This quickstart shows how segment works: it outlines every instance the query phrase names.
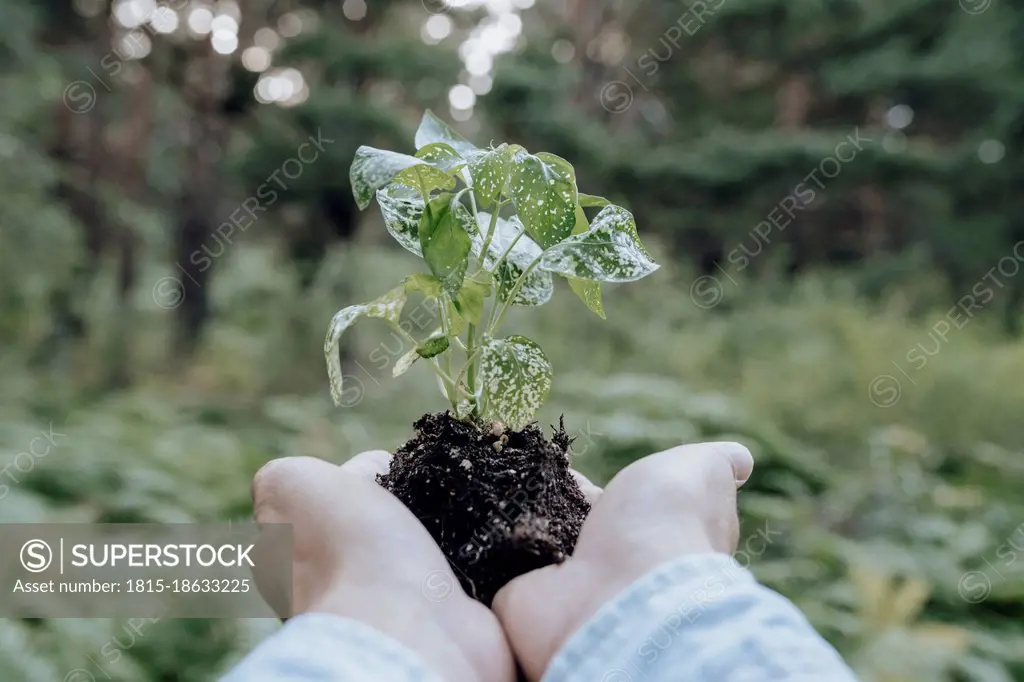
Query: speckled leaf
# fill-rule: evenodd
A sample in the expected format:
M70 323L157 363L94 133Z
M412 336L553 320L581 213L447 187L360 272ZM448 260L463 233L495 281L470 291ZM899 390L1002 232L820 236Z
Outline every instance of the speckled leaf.
M601 284L598 282L567 277L570 288L585 305L602 319L607 319L603 306L601 291ZM573 234L585 233L589 228L589 223L581 206L577 206L576 213L576 224L573 230Z
M544 252L539 268L546 271L570 277L603 282L623 282L634 281L653 273L659 266L653 262L637 237L635 223L631 214L621 207L610 205L601 211L595 218L588 231L572 236Z
M583 193L579 193L578 197L579 205L582 207L603 207L609 205L611 202L607 199L601 196L591 195Z
M399 173L407 169L418 166L441 173L421 160L411 156L361 145L357 150L350 169L350 181L354 197L359 208L364 209L370 204L376 191L392 182Z
M421 343L416 349L417 354L424 359L428 359L436 356L447 350L450 346L450 342L447 336L442 335L430 338Z
M366 313L367 306L362 304L347 307L337 312L331 321L324 346L324 350L332 399L336 406L341 406L342 387L342 370L339 352L339 345L342 334L357 320Z
M511 148L503 144L496 149L476 151L469 156L468 164L478 205L482 207L491 205L499 198L508 181L511 168Z
M421 195L428 196L435 190L450 190L454 188L456 183L455 178L425 162L417 160L421 162L404 169L395 174L393 182L400 183L414 188L420 191Z
M419 224L423 211L424 203L418 192L403 185L391 185L377 191L376 195L384 220L387 230L402 247L418 256L423 256L418 233Z
M478 148L456 132L428 109L424 114L415 136L415 147L420 149L432 143L443 142L451 146L456 152L465 157Z
M511 171L510 188L517 214L525 225L530 236L543 248L548 248L560 242L570 235L575 223L575 208L577 204L577 193L574 170L568 162L552 154L544 153L532 155L520 149L515 154Z
M415 156L432 166L450 175L457 172L466 165L466 160L461 156L447 143L438 142L429 144L418 150Z
M484 303L491 294L493 289L492 275L487 271L481 270L465 280L455 300L455 305L460 315L473 325L479 325L483 311Z
M407 301L407 294L403 283L366 305L367 307L366 316L383 319L393 325L398 325L402 311Z
M404 285L400 285L377 299L368 303L349 306L336 313L330 323L324 346L324 350L332 399L336 405L341 406L342 390L342 371L339 353L339 347L341 336L353 323L363 316L381 318L394 325L398 324L402 310L407 300Z
M532 421L537 411L548 395L552 380L552 368L540 347L534 342L525 336L513 336L502 339L489 339L481 346L480 365L481 386L487 403L484 418L500 420L514 430L519 430Z
M424 211L419 226L419 235L423 256L433 275L440 280L445 291L455 297L460 289L468 266L468 257L471 245L471 236L465 229L467 210L460 204L452 201L452 196L446 194L431 200L429 204L429 211Z
M543 251L528 235L523 235L516 243L509 255L495 273L498 295L501 301L506 300L515 282L529 266ZM512 305L539 306L549 301L553 294L554 286L551 274L535 268L527 277ZM523 229L523 225L515 215L507 220L499 217L494 234L485 259L485 266L491 268L516 237ZM489 227L491 215L485 212L478 212L477 217L480 232L485 234ZM483 245L484 237L475 237L473 247L474 253L478 258Z

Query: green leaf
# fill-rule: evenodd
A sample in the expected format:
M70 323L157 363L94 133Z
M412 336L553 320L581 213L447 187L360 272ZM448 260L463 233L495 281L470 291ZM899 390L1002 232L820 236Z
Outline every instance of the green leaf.
M430 144L441 142L450 145L456 152L465 157L478 148L456 132L428 109L424 114L415 135L415 147L420 149Z
M429 359L442 353L449 348L450 342L447 336L442 335L432 337L426 340L417 347L416 351L419 356L425 359Z
M427 298L435 298L440 296L442 291L442 285L440 281L432 275L424 273L419 273L407 276L403 282L406 293L412 293L416 292L424 294Z
M602 319L607 319L603 305L600 286L599 282L585 280L569 277L567 280L571 289L584 303L588 308Z
M381 150L366 146L360 146L357 150L350 169L350 182L355 200L360 210L365 209L370 203L376 191L392 182L401 172L413 168L420 167L437 173L450 180L454 187L454 180L416 157L385 150Z
M544 252L539 267L546 271L570 277L603 282L625 282L638 280L657 270L659 266L652 261L637 236L635 224L632 214L620 207L611 205L604 208L595 218L588 231L572 236Z
M570 288L585 305L602 319L607 319L603 306L600 283L571 277L567 277ZM582 207L578 206L576 210L576 224L573 230L573 234L585 233L589 228L589 224Z
M507 299L516 281L528 267L543 251L528 235L523 235L515 242L515 246L495 273L499 298L503 302ZM548 273L535 268L527 277L512 305L539 306L549 301L553 294L554 288L552 276ZM493 237L484 260L485 267L492 268L497 260L506 250L523 228L521 221L515 215L508 219L498 218ZM485 238L481 235L489 229L491 215L485 212L478 212L477 219L480 234L474 238L474 253L478 258Z
M392 325L397 325L407 299L404 285L400 285L375 300L368 303L349 306L337 312L331 320L325 341L324 348L332 399L337 406L341 406L342 392L342 370L339 352L340 339L345 331L362 316L384 319Z
M384 220L386 228L391 235L402 247L418 256L422 256L422 250L418 233L420 221L423 213L424 203L418 192L406 186L393 184L377 191L376 195Z
M457 172L466 165L466 160L461 157L449 144L439 142L429 144L418 150L415 156L423 161L447 174L452 175Z
M483 313L484 303L491 294L493 289L492 275L485 270L481 270L465 280L454 302L458 313L471 324L478 325Z
M460 203L452 201L452 195L444 194L430 201L428 210L423 213L419 227L419 235L423 256L435 277L440 280L445 291L455 297L460 289L468 266L468 257L471 246L471 238L465 227L466 221L472 222L472 218Z
M512 336L502 339L486 339L481 348L480 363L481 386L485 397L486 407L483 417L502 421L513 430L518 430L531 422L550 391L553 369L539 346L525 336Z
M456 183L455 178L433 166L421 161L420 163L404 169L395 174L393 182L403 184L418 189L423 196L429 197L434 190L450 190L454 188Z
M446 310L448 311L449 327L448 336L453 337L458 336L462 334L466 327L466 319L461 315L456 307L455 301L445 295L446 305Z
M488 150L480 150L472 153L468 158L468 165L473 184L474 192L480 206L487 206L493 204L501 195L509 180L511 165L512 149L503 143L498 149Z
M568 162L552 154L542 153L532 155L521 149L514 156L510 180L511 193L518 216L525 225L530 236L542 247L546 249L560 242L569 236L575 224L575 210L577 203L577 193L574 169Z
M580 207L603 207L608 205L612 202L605 198L600 196L579 193L578 198Z

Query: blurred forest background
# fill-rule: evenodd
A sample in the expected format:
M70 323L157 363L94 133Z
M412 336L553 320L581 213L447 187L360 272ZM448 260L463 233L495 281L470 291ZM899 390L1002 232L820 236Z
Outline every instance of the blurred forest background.
M271 457L308 454L340 461L361 449L398 446L419 414L444 407L431 375L420 368L392 381L389 365L402 353L383 325L361 324L345 346L346 409L331 406L321 350L327 323L336 309L383 292L418 264L388 238L377 209L357 213L347 171L359 143L411 153L414 128L427 107L479 144L506 141L561 155L576 165L580 189L629 207L663 269L638 284L606 290L604 322L563 287L542 309L515 312L511 324L539 341L555 367L554 389L541 423L566 415L579 467L602 481L636 457L685 441L736 439L752 447L759 466L743 497L740 560L799 605L868 682L1003 682L1024 677L1024 346L1024 243L1024 0L289 0L0 0L0 522L194 521L249 518L249 477ZM110 620L0 621L0 680L199 682L212 680L278 625L267 621L165 621L137 626Z

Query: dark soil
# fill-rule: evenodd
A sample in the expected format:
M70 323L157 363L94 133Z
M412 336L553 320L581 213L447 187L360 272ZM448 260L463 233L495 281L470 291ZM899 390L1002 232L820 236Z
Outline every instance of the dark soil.
M388 473L378 476L378 482L394 494L421 520L447 557L466 592L488 606L499 589L515 577L540 567L564 561L571 553L590 507L570 471L569 448L571 441L561 423L549 441L535 424L517 432L505 431L500 424L474 425L454 419L449 413L426 414L415 423L416 435L396 452Z

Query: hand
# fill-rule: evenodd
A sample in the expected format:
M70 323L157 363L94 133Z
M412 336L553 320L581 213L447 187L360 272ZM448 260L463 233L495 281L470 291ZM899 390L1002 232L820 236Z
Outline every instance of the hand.
M735 493L751 474L754 459L746 448L736 443L706 443L679 447L638 460L618 473L603 491L580 476L581 487L593 506L582 528L573 556L562 564L541 568L514 579L497 594L493 607L503 625L517 659L530 680L539 680L555 653L603 605L641 577L666 561L689 554L728 553L735 551L739 530Z
M330 613L360 621L403 643L449 682L512 682L515 674L514 659L495 614L465 594L442 553L425 528L403 504L374 481L375 474L387 470L390 455L382 451L364 452L339 467L315 458L288 458L271 461L257 472L253 482L254 512L258 523L287 523L293 525L292 616L307 612ZM287 585L259 584L262 595L274 604L273 593L286 594Z

